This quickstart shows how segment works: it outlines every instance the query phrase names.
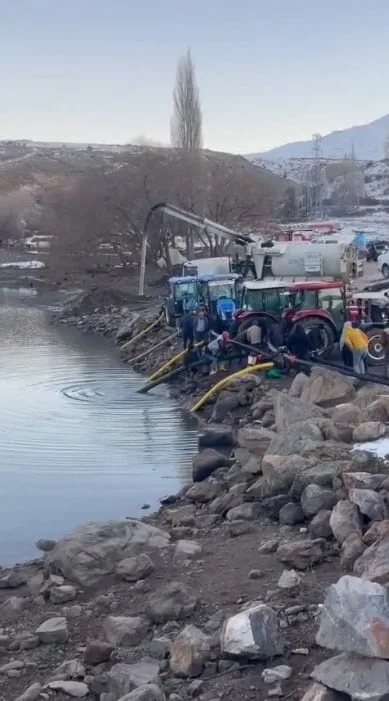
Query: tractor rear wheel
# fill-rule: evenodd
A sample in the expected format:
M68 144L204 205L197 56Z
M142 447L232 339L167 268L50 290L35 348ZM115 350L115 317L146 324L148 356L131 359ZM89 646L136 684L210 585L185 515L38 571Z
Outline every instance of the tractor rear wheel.
M374 327L367 331L368 340L369 338L367 365L383 365L385 358L385 352L382 339L382 330L378 327Z
M335 333L330 323L322 318L312 316L306 318L301 321L301 324L310 342L312 350L315 350L317 356L324 359L331 356L335 341Z

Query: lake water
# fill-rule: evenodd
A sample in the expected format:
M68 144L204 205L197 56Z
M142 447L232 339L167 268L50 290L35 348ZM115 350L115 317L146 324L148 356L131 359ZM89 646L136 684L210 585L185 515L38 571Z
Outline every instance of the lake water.
M144 381L120 362L110 341L74 329L51 325L47 304L52 301L32 296L27 291L3 290L0 296L0 564L9 564L37 555L34 543L39 537L56 538L82 522L143 515L142 505L157 506L159 497L177 490L189 478L191 459L197 447L196 425L191 422L162 388L144 396L135 393Z

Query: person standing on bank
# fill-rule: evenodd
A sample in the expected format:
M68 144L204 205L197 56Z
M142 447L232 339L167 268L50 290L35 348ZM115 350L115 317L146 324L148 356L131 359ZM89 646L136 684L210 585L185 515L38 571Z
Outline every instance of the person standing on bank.
M366 335L359 327L358 322L345 322L342 334L344 346L345 344L352 353L353 361L353 369L356 374L365 374L366 370L366 362L368 354L368 339Z

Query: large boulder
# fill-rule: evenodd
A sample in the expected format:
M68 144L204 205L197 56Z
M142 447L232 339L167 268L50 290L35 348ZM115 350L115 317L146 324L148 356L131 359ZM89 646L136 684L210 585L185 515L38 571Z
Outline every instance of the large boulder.
M266 454L262 461L262 471L263 477L261 490L261 496L271 496L288 492L296 476L311 465L310 460L299 455L293 455L287 456Z
M323 417L323 413L317 406L308 404L307 402L295 397L291 396L284 392L278 392L275 396L274 401L275 423L277 431L281 431L296 423L308 420L315 417L319 418Z
M362 528L360 512L356 505L346 500L341 500L334 506L330 519L330 526L334 536L341 545L351 533L356 533L362 534Z
M166 701L166 697L162 689L158 685L150 683L151 684L146 684L121 697L120 701ZM332 699L322 699L319 701L332 701Z
M388 514L387 513L387 509L383 497L372 489L365 489L351 488L348 493L349 500L353 503L357 505L361 513L373 521L384 520Z
M180 582L173 581L161 587L158 591L151 594L146 603L146 614L152 622L157 624L164 623L173 620L181 620L190 616L196 608L197 600L191 589L184 584Z
M382 437L386 434L387 430L385 424L378 422L373 421L369 421L360 424L353 429L352 440L357 443L364 442L373 441Z
M116 646L127 647L133 646L139 644L148 632L150 628L148 621L142 616L109 616L103 621L102 632L102 636L106 642Z
M389 662L383 660L357 656L347 653L342 653L323 662L315 667L311 675L315 681L319 682L332 689L348 695L344 698L351 698L356 701L379 701L387 698L389 686Z
M389 536L389 520L388 519L381 521L373 522L365 533L363 537L364 543L369 546L376 542L381 540Z
M206 503L213 500L220 494L222 487L220 483L214 479L211 478L203 481L194 483L185 493L186 498L194 502L202 503Z
M107 694L106 698L110 701L117 701L135 689L144 687L146 685L159 685L159 666L158 662L150 661L142 661L134 664L117 663L106 673L107 683ZM104 693L99 699L104 699Z
M268 446L267 450L267 454L278 455L298 455L306 451L306 454L315 449L319 443L323 442L323 436L318 426L308 421L298 422L293 424L287 429L275 435Z
M331 488L333 484L333 479L341 474L343 470L349 469L350 463L342 460L334 461L320 461L316 464L297 473L293 482L291 489L291 493L295 499L300 498L306 487L311 484L319 485L320 487Z
M321 486L316 484L309 484L304 490L301 496L301 507L304 514L307 518L312 517L322 509L329 510L337 503L337 497L333 490Z
M344 485L347 490L351 489L374 490L378 489L387 476L385 473L373 474L366 472L343 472L341 476Z
M383 398L383 404L385 407L385 399L389 394L389 389L387 386L374 383L364 383L362 387L358 391L355 398L354 403L361 408L362 412L363 411L376 400Z
M309 383L309 377L305 373L301 372L295 376L289 389L289 395L292 397L300 397L304 389Z
M325 368L316 367L312 369L309 381L305 386L300 396L303 401L309 404L318 404L324 406L332 405L352 399L355 395L354 380L341 374Z
M168 547L170 538L168 534L157 528L137 520L129 519L122 521L112 521L100 523L90 523L73 530L70 534L59 540L51 551L46 555L48 567L52 570L59 572L68 579L86 587L96 584L105 576L114 572L117 563L127 557L134 557L147 548L161 550Z
M339 405L335 407L332 413L332 421L335 426L339 426L348 425L356 426L363 421L363 415L362 411L359 407L352 403L339 404Z
M234 445L234 435L232 427L223 425L207 425L200 434L198 442L200 448L230 447Z
M351 652L370 657L389 658L389 601L387 589L379 584L368 581L364 581L356 577L345 575L329 587L321 612L319 629L315 639L317 644L328 649L345 652Z
M360 533L355 532L349 534L342 544L340 554L340 563L343 570L348 571L352 571L355 562L362 554L366 548L366 545L363 541Z
M262 455L267 449L269 445L274 438L276 434L270 430L254 424L245 426L238 431L238 445L245 448L255 455Z
M310 568L315 564L323 560L324 556L324 545L322 539L308 540L299 540L282 543L278 548L276 554L277 559L281 562L297 569L302 570Z
M221 467L230 467L233 462L226 456L211 448L207 448L202 452L194 456L192 463L192 474L193 482L199 482L204 480Z
M340 694L329 688L317 682L313 682L310 686L305 693L301 700L302 701L344 701L344 697Z
M193 678L201 675L203 671L205 663L210 656L211 649L209 636L205 635L201 630L192 625L187 625L173 641L170 650L170 668L175 676L186 678Z
M285 644L278 627L277 617L273 609L265 604L257 604L227 619L222 629L220 637L221 650L224 655L237 658L267 660L283 653Z
M385 585L389 585L389 537L386 537L367 548L361 556L356 561L354 565L354 572L363 579L365 579Z

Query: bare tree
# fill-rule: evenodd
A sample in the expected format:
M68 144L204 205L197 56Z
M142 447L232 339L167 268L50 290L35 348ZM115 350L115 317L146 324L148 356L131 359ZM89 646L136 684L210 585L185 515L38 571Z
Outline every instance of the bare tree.
M192 58L190 49L188 49L186 55L180 58L177 66L176 81L175 87L173 93L173 114L171 122L171 140L174 147L182 149L187 152L195 152L202 148L202 115L199 92L196 79L195 66Z
M176 81L173 93L173 115L171 121L171 137L172 145L180 151L180 171L179 186L177 194L177 202L186 209L194 211L197 185L201 177L201 149L203 144L202 133L202 114L199 91L196 79L195 67L190 50L188 48L186 55L180 58L177 66ZM194 232L189 226L186 232L187 254L190 259L194 257Z

